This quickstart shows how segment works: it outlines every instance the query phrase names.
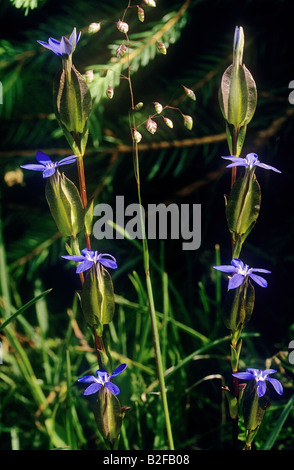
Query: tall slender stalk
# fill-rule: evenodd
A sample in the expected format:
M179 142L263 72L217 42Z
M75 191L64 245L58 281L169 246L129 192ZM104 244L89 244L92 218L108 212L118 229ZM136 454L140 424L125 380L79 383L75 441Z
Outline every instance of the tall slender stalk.
M130 125L133 144L133 157L135 180L136 178L138 199L140 211L140 220L142 232L142 242L144 266L146 279L146 284L150 315L156 361L160 392L163 406L167 436L170 450L174 450L174 444L168 405L164 375L164 370L161 351L156 315L151 277L150 276L149 251L145 228L145 223L142 206L141 191L140 173L138 149L138 145L133 136L133 130L136 129L136 125L134 113L135 105L130 70L130 64L128 61L128 74L126 78L128 82L129 86L131 101L131 105L132 119L130 116ZM128 40L127 33L126 36Z
M147 291L153 338L156 360L158 377L160 390L162 400L165 419L166 429L170 450L174 450L174 446L173 437L170 418L167 398L164 375L164 371L159 337L153 293L152 283L150 275L149 254L148 244L145 231L145 224L142 207L140 184L139 162L138 155L138 147L136 141L134 144L134 157L136 177L138 194L138 198L140 210L140 218L142 230L142 237L144 264Z

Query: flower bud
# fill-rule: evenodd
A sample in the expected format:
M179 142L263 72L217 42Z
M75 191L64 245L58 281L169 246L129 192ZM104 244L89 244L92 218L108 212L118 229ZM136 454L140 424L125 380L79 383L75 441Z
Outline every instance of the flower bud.
M161 54L166 55L167 52L165 44L161 42L157 42L157 46L158 50Z
M124 412L121 407L120 403L117 397L110 392L106 387L101 387L97 395L97 398L94 404L94 414L97 426L99 431L104 439L109 442L112 448L114 448L116 442L119 438Z
M189 130L191 130L193 126L193 121L192 117L187 115L183 115L184 122L184 126Z
M110 99L112 99L114 94L114 91L112 86L108 85L106 92L107 97Z
M91 34L93 34L99 32L101 28L101 23L91 23L88 28L88 32Z
M255 82L251 74L242 62L243 58L244 40L244 33L242 27L236 27L234 36L233 49L233 63L227 68L222 77L219 93L219 102L222 113L227 124L228 141L231 153L238 156L241 151L245 137L246 129L254 114L257 102L257 92ZM234 136L237 132L238 139L234 150L233 147Z
M91 113L92 105L91 95L86 81L73 65L67 62L64 68L59 72L54 81L53 93L54 97L55 113L56 117L66 136L74 136L75 143L79 148L82 136L84 136L87 128L88 119Z
M76 237L84 228L84 219L85 215L84 210L78 189L76 187L72 181L67 178L64 174L60 174L57 169L53 176L49 177L46 183L45 192L46 199L48 203L50 211L59 231L63 237L67 237L72 236Z
M138 143L140 142L142 138L142 135L139 131L135 130L134 130L134 134L133 132L135 142Z
M140 7L138 7L138 19L142 22L144 22L145 16L144 10Z
M83 286L81 294L81 304L84 317L88 325L92 328L94 327L98 336L102 336L103 326L110 323L112 321L115 309L114 294L112 279L108 271L99 263L97 263L88 270Z
M149 117L149 118L146 125L147 130L152 134L154 134L156 132L157 128L157 123L154 121Z
M119 20L117 23L117 29L121 32L125 34L128 32L129 28L128 24Z
M159 114L161 113L163 109L162 105L158 102L154 102L153 104L154 104L156 112Z
M248 279L246 278L244 282L238 288L227 291L222 314L223 321L226 327L231 330L233 347L237 350L237 345L241 332L250 320L254 308L255 298L255 289Z
M185 93L188 97L194 101L196 101L196 97L194 93L191 89L188 88L183 85L182 85L184 89Z
M172 123L171 119L164 117L164 121L167 126L171 128L173 128L173 121Z
M138 111L141 109L142 109L143 105L144 105L143 102L140 102L135 105L135 110Z
M252 442L256 435L259 429L261 423L264 417L266 410L270 404L269 397L267 393L262 396L263 397L258 397L255 386L252 382L245 387L243 406L244 423L246 430L246 450L250 450Z
M87 83L91 83L94 79L94 74L93 70L87 70L85 73L85 78Z
M156 3L155 0L144 0L144 3L149 6L152 7L156 7Z
M127 49L124 43L122 43L116 50L116 54L118 58L124 57L122 56L126 53Z

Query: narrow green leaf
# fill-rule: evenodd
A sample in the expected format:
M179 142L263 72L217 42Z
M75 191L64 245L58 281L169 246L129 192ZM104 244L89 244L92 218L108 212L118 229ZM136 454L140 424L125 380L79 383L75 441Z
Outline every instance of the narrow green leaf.
M292 395L285 406L280 416L276 422L274 427L270 435L264 445L262 449L263 450L270 450L273 446L276 441L283 426L288 416L291 411L294 404L294 395Z
M28 302L19 309L5 321L5 322L0 325L0 331L6 327L10 322L14 320L17 316L21 314L26 310L37 302L49 293L53 289L49 289L45 291L38 295L34 298Z

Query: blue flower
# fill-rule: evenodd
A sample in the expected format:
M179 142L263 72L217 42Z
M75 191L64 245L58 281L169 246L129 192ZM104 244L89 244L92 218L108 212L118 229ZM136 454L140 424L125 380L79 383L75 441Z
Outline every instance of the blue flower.
M112 255L105 253L107 254L98 253L98 251L92 251L86 248L81 251L81 255L66 255L61 257L63 258L81 263L77 266L76 273L80 273L85 271L91 268L93 264L99 262L106 267L116 269L117 267L116 259ZM106 257L112 258L110 259Z
M257 392L258 397L262 397L266 392L266 381L270 382L273 386L275 390L279 395L283 395L283 388L281 383L277 379L269 378L268 379L268 375L278 372L274 369L258 370L260 369L247 368L245 372L232 373L233 376L243 380L256 380Z
M102 386L105 386L112 394L117 395L120 393L119 387L112 383L111 378L115 377L124 371L127 366L126 364L122 364L117 368L113 372L110 377L106 370L100 369L96 371L96 377L92 375L93 376L85 376L78 379L78 382L91 383L91 385L84 390L84 395L90 395L95 393L99 391Z
M48 41L48 43L41 41L38 40L37 42L46 48L50 50L59 56L65 58L71 55L74 51L79 40L81 34L80 32L77 36L76 32L76 28L74 28L72 33L69 39L63 36L62 37L61 41L56 40L56 39L50 37Z
M64 158L58 162L52 162L48 155L40 151L37 151L36 158L39 164L31 164L21 165L21 169L22 168L35 171L43 171L43 178L47 178L51 176L55 173L57 167L64 165L70 164L75 162L77 157L78 156L74 155Z
M253 274L255 272L270 273L270 271L264 269L258 268L249 268L249 266L245 264L239 259L236 258L231 261L231 265L226 265L214 266L213 268L223 272L230 273L234 275L229 279L228 289L233 289L239 287L243 283L244 279L248 276L254 281L262 287L267 287L267 281L259 275Z
M248 153L245 158L236 157L232 156L224 156L221 158L225 159L230 160L234 163L229 164L226 168L229 168L239 166L249 167L251 169L255 167L256 166L263 168L263 169L272 170L278 173L282 173L279 170L273 167L266 164L260 162L258 158L257 154L253 153Z

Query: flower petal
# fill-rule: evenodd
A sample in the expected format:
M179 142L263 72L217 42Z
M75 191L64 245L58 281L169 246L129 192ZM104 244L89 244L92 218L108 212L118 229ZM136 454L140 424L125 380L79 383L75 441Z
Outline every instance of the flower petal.
M93 261L89 260L87 260L82 262L77 266L76 271L76 273L80 273L85 271L91 268L93 264Z
M55 173L56 169L55 165L54 167L46 168L43 173L43 178L47 178L51 176Z
M84 261L85 260L84 256L80 255L65 255L63 256L62 257L62 258L73 261L80 262Z
M91 383L96 382L96 378L92 375L90 377L90 375L88 376L84 376L80 378L78 378L78 382Z
M252 373L248 372L237 372L239 373L234 373L232 374L233 376L243 380L251 380L255 378L255 377Z
M249 273L248 276L258 284L262 287L267 287L268 283L265 279L260 276L259 276L255 274Z
M96 383L91 384L90 386L85 389L84 394L85 395L90 395L95 393L99 391L101 387L101 384L96 382Z
M36 156L37 162L44 165L52 162L49 156L41 151L37 151Z
M104 377L109 378L109 375L105 369L98 369L96 372L97 377L101 378L104 382L105 379L106 378Z
M228 290L233 289L238 287L243 283L244 279L244 275L240 274L234 274L229 281L228 286Z
M231 160L233 162L237 162L243 159L239 158L241 157L229 156L222 156L221 158L228 160Z
M239 162L232 163L226 166L226 168L238 167L242 166L247 167L249 166L247 162L243 159L242 160L240 157Z
M243 269L244 268L244 264L240 259L236 258L234 258L231 262L232 265L239 269Z
M119 387L114 384L110 382L106 382L105 385L108 390L115 395L117 395L121 392L120 391Z
M229 273L235 273L236 271L236 267L234 267L230 265L222 265L218 266L213 266L214 269L224 272Z
M266 390L266 385L264 380L259 380L261 381L257 381L257 393L258 397L262 397L265 394Z
M284 394L283 393L283 387L279 380L272 378L265 379L272 384L276 392L280 395Z
M94 257L95 253L94 251L88 249L88 248L84 248L86 249L81 250L82 255L86 256L87 253L92 259Z
M27 164L25 165L21 165L20 167L28 170L39 171L44 171L45 168L44 165L32 164Z
M57 161L58 166L66 164L70 164L71 163L76 162L77 156L75 155L71 155L73 156L66 157L62 159L58 162Z
M106 258L104 260L103 256L105 255L100 256L99 254L98 260L100 263L106 267L110 268L115 269L118 267L115 258L114 261Z
M65 37L63 36L60 43L60 50L59 50L62 56L69 56L72 52L72 45L69 40Z
M277 370L271 369L267 369L263 371L262 370L262 375L263 377L267 377L267 375L272 374L277 372Z
M278 173L281 173L281 171L280 171L274 167L271 166L260 162L257 162L255 165L264 169L271 170Z
M52 52L59 56L62 56L62 54L60 50L60 42L52 38L49 38L48 43Z
M251 268L251 272L256 272L267 273L271 273L271 271L265 269L259 268Z
M127 365L127 364L123 363L125 364L122 364L115 369L111 375L110 378L112 378L120 374L126 369Z

